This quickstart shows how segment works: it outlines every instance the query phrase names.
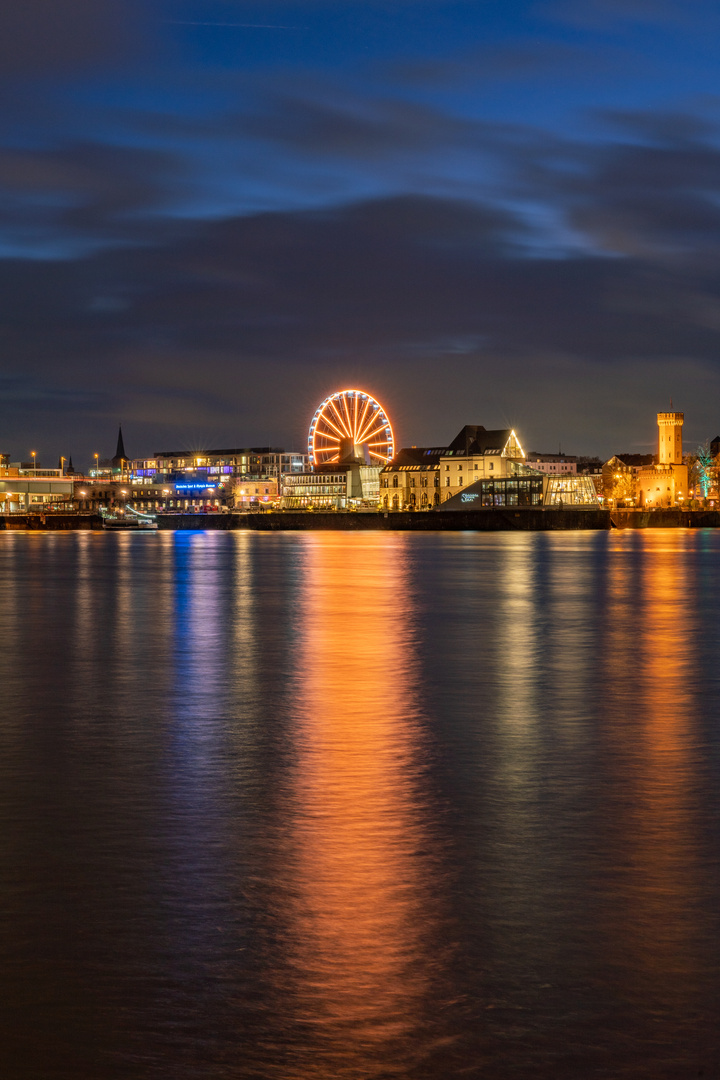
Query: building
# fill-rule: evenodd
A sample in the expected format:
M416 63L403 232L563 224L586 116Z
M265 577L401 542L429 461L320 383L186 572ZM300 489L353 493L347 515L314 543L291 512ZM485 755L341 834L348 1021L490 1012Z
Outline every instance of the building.
M437 508L452 511L468 511L493 508L515 507L560 509L565 508L597 509L598 501L592 477L586 474L546 474L527 466L520 466L516 473L500 478L476 480Z
M384 509L428 509L439 504L441 499L440 482L440 459L447 447L411 447L401 449L395 457L380 471L379 482L380 505Z
M132 500L163 497L162 508L170 510L191 510L206 506L240 509L263 505L278 505L283 477L296 474L307 468L307 455L275 447L253 447L249 448L226 448L197 451L159 451L150 458L132 459L128 464Z
M134 459L129 463L132 483L149 479L154 481L179 479L189 474L201 479L215 480L223 478L268 477L280 478L287 473L295 473L307 469L308 459L306 454L269 447L192 451L160 451L150 458Z
M242 478L235 480L233 491L232 506L236 511L264 505L273 506L279 503L279 481L277 476L266 476L261 479L255 478Z
M526 463L538 471L549 474L576 474L578 470L578 458L560 453L556 454L540 453L533 451L526 453Z
M647 508L656 508L681 504L688 498L688 469L682 458L682 429L685 414L677 412L662 412L657 414L658 432L658 447L657 464L642 466L638 469L637 479L638 504Z
M221 488L214 482L188 480L159 482L153 483L147 477L141 485L101 474L97 477L72 477L73 503L77 511L97 513L104 509L115 510L130 507L138 511L153 513L159 511L179 512L198 511L202 509L219 510L233 505L231 486Z
M284 509L343 509L378 508L380 466L368 465L361 453L362 447L344 447L349 451L338 462L319 465L297 473L286 473L282 479L282 493L281 504Z
M448 447L418 448L404 448L380 472L380 494L381 506L388 509L429 508L445 502L475 481L482 478L493 479L516 475L521 467L526 468L524 452L513 429L486 430L483 425L465 425Z
M45 469L34 459L33 463L19 462L11 463L8 455L0 455L0 513L16 513L41 512L52 510L72 509L73 481L64 476L62 468L54 469Z
M278 504L280 482L283 472L301 469L307 460L305 455L270 447L197 451L166 451L155 454L152 458L127 459L120 428L116 453L111 460L98 462L87 477L74 477L74 504L78 510L91 512L128 506L141 511L190 512L204 510L241 509Z

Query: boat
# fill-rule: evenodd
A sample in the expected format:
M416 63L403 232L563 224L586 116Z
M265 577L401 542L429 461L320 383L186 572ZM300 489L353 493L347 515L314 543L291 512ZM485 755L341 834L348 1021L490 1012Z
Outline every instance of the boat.
M158 525L154 515L144 514L127 505L124 514L111 513L103 508L100 512L103 520L103 528L110 530L130 530L137 531L158 530Z

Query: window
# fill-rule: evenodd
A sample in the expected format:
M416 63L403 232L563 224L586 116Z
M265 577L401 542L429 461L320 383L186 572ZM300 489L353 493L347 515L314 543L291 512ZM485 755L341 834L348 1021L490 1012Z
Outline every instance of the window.
M393 479L393 485L392 483L393 488L397 488L398 486L398 476L394 474Z
M463 486L463 478L461 475L458 479L458 482L459 486Z
M491 461L489 464L489 470L492 471L494 470L494 462Z
M450 476L446 477L446 487L449 487L450 485Z

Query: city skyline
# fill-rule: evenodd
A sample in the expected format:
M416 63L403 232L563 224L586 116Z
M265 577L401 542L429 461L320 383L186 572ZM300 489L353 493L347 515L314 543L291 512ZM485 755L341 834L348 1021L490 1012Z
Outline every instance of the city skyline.
M671 0L514 3L265 1L149 0L146 4L33 0L0 14L2 68L0 173L5 209L0 218L3 402L0 450L50 463L62 452L83 463L110 452L119 421L133 457L167 446L278 445L302 449L316 404L340 386L359 384L381 400L393 418L397 445L442 443L463 422L516 428L534 450L598 455L653 450L655 413L673 402L686 416L687 448L718 434L720 385L717 271L720 222L714 193L720 173L717 113L718 11L703 1L688 11Z

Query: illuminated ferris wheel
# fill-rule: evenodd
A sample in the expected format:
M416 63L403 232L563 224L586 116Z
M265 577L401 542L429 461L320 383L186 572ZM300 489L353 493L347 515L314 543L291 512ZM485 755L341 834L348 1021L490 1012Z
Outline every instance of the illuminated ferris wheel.
M308 440L308 453L311 465L315 466L334 463L349 455L364 457L366 449L370 464L386 464L394 455L394 438L390 421L381 405L370 395L359 390L349 389L334 393L324 400L315 413L311 423Z

